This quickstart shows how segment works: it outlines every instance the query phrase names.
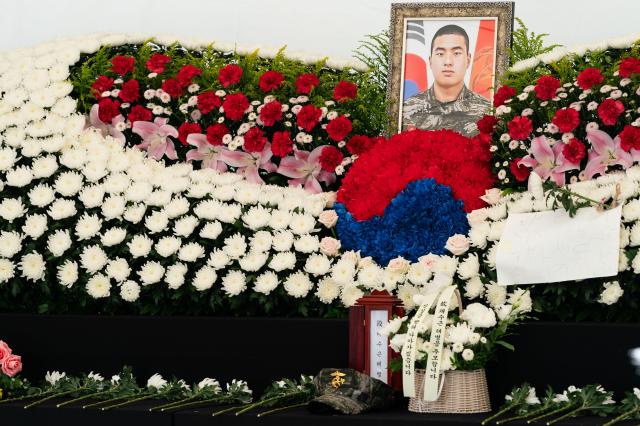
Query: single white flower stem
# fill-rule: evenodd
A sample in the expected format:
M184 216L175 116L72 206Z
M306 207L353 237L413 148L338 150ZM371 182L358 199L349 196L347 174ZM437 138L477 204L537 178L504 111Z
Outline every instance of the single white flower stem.
M573 408L573 404L569 404L541 415L527 420L528 424L532 423L544 418L561 412L568 409Z
M111 390L106 390L104 391L91 393L83 396L66 401L56 405L57 408L77 402L95 396L111 392Z
M524 419L531 416L537 415L546 411L551 407L546 406L548 407L541 407L537 409L527 413L520 415L511 417L496 421L497 426L498 425L517 420Z
M236 409L240 407L236 406L232 406L232 407L225 409L212 413L212 416L216 416L222 414Z
M154 411L158 409L168 408L174 406L181 405L181 404L192 400L198 397L198 395L193 395L193 396L180 400L153 407L148 410L150 411Z
M574 416L579 412L586 409L586 406L582 406L570 411L555 419L549 421L545 424L548 426L563 420Z
M105 411L111 409L120 407L136 402L144 400L149 399L158 395L160 394L156 393L151 393L153 394L148 394L144 396L141 396L137 398L113 405L110 405L105 407L101 407L100 410Z
M301 394L304 392L293 392L291 393L284 394L277 396L273 397L260 401L250 404L234 414L239 415L265 404L266 403L270 402L290 396L295 395Z
M513 404L508 404L494 414L484 419L481 423L481 425L484 425L499 417L509 411L513 408Z
M85 404L82 408L84 409L112 402L124 399L129 398L132 396L130 395L126 396L123 396L106 400L100 401L86 405Z
M621 421L626 419L633 414L639 411L640 411L640 407L638 407L624 413L623 413L617 417L616 417L608 422L604 423L603 426L611 426Z
M163 408L159 411L165 411L179 408L182 409L186 407L187 407L200 404L213 402L219 400L223 400L227 398L226 396L218 396L220 397L211 398L203 400L197 401L189 402L182 404L173 405L169 407Z
M19 401L32 398L41 397L49 394L53 391L47 391L42 393L31 395L27 395L19 397L1 400L0 399L0 404L4 403L11 402Z
M304 406L308 405L308 402L303 402L305 403L301 403L293 405L282 407L277 408L264 412L257 414L257 417L263 417L267 415L286 410Z
M81 391L86 389L86 387L81 387L79 388L63 392L55 393L39 400L33 402L24 406L24 409L27 409L44 402L51 399L62 396L72 393Z

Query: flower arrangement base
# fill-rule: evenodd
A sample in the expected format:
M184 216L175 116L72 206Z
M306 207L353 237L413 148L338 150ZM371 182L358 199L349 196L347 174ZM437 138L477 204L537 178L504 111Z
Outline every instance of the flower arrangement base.
M408 409L412 412L423 413L441 413L464 414L490 412L491 408L485 370L481 369L470 371L446 371L444 378L444 382L440 396L436 401L426 401L422 400L425 370L417 369L415 377L415 383L416 393L419 397L410 398Z

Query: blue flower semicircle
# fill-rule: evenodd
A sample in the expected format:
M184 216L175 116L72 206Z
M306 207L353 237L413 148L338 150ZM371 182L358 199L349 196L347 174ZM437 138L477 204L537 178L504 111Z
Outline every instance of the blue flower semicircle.
M334 207L338 215L337 232L344 250L359 250L363 256L370 256L382 265L387 265L390 260L399 256L414 262L427 253L445 254L445 245L448 238L455 234L467 234L469 227L462 201L454 198L450 187L438 184L431 178L410 182L387 206L382 217L376 216L364 221L357 221L342 203L336 203Z

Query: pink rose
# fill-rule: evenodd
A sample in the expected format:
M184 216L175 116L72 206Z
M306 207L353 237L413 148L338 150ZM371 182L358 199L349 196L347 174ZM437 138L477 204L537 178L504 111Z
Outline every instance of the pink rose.
M424 256L421 256L418 260L420 264L421 264L430 271L431 271L439 259L438 255L433 254L429 254Z
M486 220L488 216L485 209L476 209L467 214L467 218L469 223L472 224L477 224L482 222Z
M369 266L373 265L373 260L371 256L366 256L368 257L361 258L359 262L358 263L358 267L359 269L363 269Z
M459 256L466 252L469 248L470 244L469 240L466 236L459 234L455 234L448 239L445 248L453 254Z
M330 228L334 227L337 222L338 218L338 217L337 213L333 210L326 210L321 213L320 214L318 220L321 224L328 228Z
M328 256L336 256L341 248L341 244L339 240L331 237L324 237L320 242L320 251L324 254Z
M6 358L12 354L12 350L11 349L4 341L0 340L0 363L3 363L5 359Z
M17 355L9 355L3 360L2 365L2 370L8 377L13 377L17 374L22 370L22 366L21 357Z
M389 262L388 266L389 270L390 270L397 273L405 273L408 269L410 265L408 261L400 256L398 257L393 259Z
M322 195L326 203L326 207L331 208L332 208L337 198L337 196L336 192L328 191L330 192L324 192Z
M360 252L351 250L344 253L343 252L342 258L351 262L355 265L357 265L360 259Z
M485 195L481 196L480 198L484 201L491 205L495 204L499 202L501 198L501 190L498 188L494 188L486 190L485 191Z

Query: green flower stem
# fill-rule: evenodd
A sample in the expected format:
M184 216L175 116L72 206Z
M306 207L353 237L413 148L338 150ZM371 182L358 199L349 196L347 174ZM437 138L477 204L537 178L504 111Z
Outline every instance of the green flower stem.
M106 393L111 392L111 390L106 390L104 391L96 392L92 393L72 399L68 401L66 401L56 405L56 407L60 408L60 407L68 405L82 400Z
M171 406L166 408L161 409L160 411L164 412L165 411L179 408L182 409L186 407L188 407L200 404L208 403L220 400L223 400L227 398L226 396L218 396L220 397L211 398L203 400L190 402L182 404L174 405Z
M573 408L573 404L569 404L541 415L527 420L527 423L532 423L539 420L561 412L568 409Z
M579 412L586 409L584 406L582 406L570 411L555 419L549 421L545 424L548 426L563 420L574 416Z
M233 410L238 408L238 406L233 406L226 409L225 409L212 413L212 416L216 416Z
M24 406L25 409L27 409L44 402L51 399L62 396L70 394L75 392L79 392L88 389L85 387L81 387L79 388L63 392L55 393Z
M563 193L574 197L579 198L601 207L606 208L606 206L604 203L600 202L579 194L563 188L555 188L551 191L555 191Z
M550 408L548 406L546 407L541 407L537 409L518 416L514 416L500 420L499 420L495 423L498 425L518 420L525 419L530 416L537 415L546 411Z
M115 398L109 399L104 400L89 404L82 407L84 409L107 403L129 398L132 396L130 395L126 396L123 396Z
M193 395L193 396L180 400L153 407L149 409L149 411L153 411L159 409L167 408L171 407L175 405L181 405L181 404L192 400L198 397L198 395Z
M159 395L160 394L154 393L152 393L129 400L113 405L109 405L105 407L101 407L100 410L104 411L115 408L121 407L132 403L141 401L146 400Z
M507 404L507 405L498 411L494 414L484 419L481 423L481 425L485 425L491 421L499 417L509 411L513 408L513 404Z
M235 413L236 415L240 415L246 412L263 405L266 403L274 401L291 396L301 394L304 392L291 392L293 393L289 393L273 397L247 405L247 406Z
M53 391L46 391L48 392L43 392L38 394L30 395L26 395L19 397L1 400L0 399L0 404L8 402L12 402L19 401L32 398L41 397L49 394Z
M626 419L630 416L639 411L640 411L640 407L638 407L626 412L603 424L603 426L610 426L614 425L614 424Z
M290 409L305 406L309 403L306 402L293 405L282 407L276 408L268 411L262 412L257 415L257 417L263 417L267 415L286 410Z

